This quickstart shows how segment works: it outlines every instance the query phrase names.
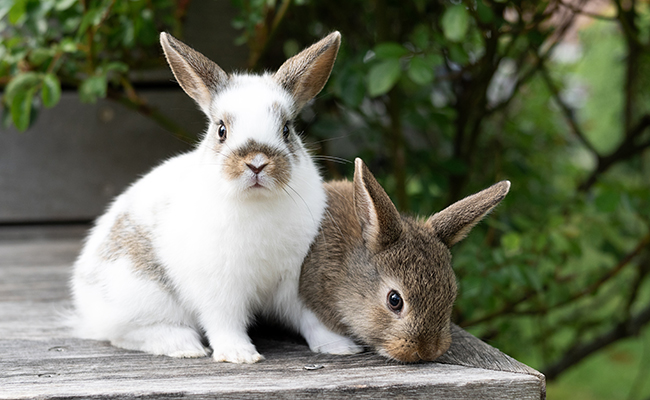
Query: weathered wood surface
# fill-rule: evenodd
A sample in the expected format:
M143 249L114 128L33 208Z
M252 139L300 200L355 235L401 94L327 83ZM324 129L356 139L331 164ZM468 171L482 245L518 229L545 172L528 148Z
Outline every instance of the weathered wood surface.
M348 356L331 356L311 353L301 338L266 330L255 333L254 341L266 360L253 365L218 364L208 359L176 359L117 349L104 342L74 339L61 322L61 315L70 305L67 283L71 264L80 248L79 229L55 229L49 234L35 236L28 231L8 234L0 229L0 399L35 398L216 398L342 398L351 396L363 398L530 399L543 399L545 395L545 381L542 375L455 327L452 348L438 362L403 365L370 353ZM305 368L317 364L318 369Z

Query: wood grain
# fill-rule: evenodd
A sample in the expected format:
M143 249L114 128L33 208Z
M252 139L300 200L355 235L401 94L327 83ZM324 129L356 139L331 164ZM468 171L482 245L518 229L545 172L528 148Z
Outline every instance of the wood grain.
M403 365L369 352L351 356L335 356L311 353L302 339L270 327L255 330L252 335L255 344L267 360L253 365L239 365L214 362L210 359L176 359L114 348L107 343L73 338L62 322L61 316L70 305L67 285L71 264L80 248L80 240L75 238L53 239L32 239L21 236L20 240L5 240L0 243L0 399L40 398L110 398L114 399L179 398L301 398L338 399L347 397L366 398L528 399L545 399L545 381L543 375L496 350L454 325L452 347L438 362ZM316 364L316 369L304 368Z

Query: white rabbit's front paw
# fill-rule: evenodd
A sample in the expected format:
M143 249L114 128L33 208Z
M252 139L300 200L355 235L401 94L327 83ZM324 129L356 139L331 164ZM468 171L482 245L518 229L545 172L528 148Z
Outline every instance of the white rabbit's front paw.
M210 350L202 346L200 348L179 350L169 353L168 356L176 358L199 358L208 356L210 354Z
M242 363L251 364L265 359L264 357L256 351L255 347L250 343L240 343L236 344L232 343L230 345L226 342L222 342L219 344L212 346L213 350L212 359L218 362Z

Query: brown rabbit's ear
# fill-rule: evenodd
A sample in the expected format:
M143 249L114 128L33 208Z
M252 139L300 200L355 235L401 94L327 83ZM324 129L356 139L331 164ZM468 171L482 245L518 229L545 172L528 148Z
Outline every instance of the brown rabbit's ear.
M160 41L167 60L176 79L182 88L191 98L195 100L204 112L207 113L214 93L218 91L220 87L226 83L228 79L228 75L215 63L200 53L168 34L164 32L160 34Z
M304 105L321 91L328 79L332 69L339 49L341 36L339 32L333 32L316 43L286 61L278 70L274 75L274 79L294 97L298 109L301 109Z
M504 199L510 188L510 181L502 181L484 190L460 200L432 216L427 220L426 224L435 231L439 238L449 247L450 247L466 237L470 230Z
M362 229L364 239L369 249L375 252L378 252L384 249L400 237L402 230L401 218L396 208L384 190L360 158L355 158L354 187L354 200L355 210Z

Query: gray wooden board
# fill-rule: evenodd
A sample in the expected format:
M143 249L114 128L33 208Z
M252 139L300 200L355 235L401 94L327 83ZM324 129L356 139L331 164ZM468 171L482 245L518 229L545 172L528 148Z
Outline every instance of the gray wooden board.
M311 353L303 341L294 337L256 335L253 341L267 360L253 365L239 365L214 362L210 359L176 359L114 348L107 343L73 338L62 322L62 315L70 305L67 283L70 272L70 266L81 246L80 239L63 234L60 239L42 236L30 240L25 234L12 238L0 231L0 367L0 399L25 398L215 398L341 398L346 397L375 398L522 399L540 399L545 397L545 381L542 375L491 347L455 326L452 348L438 362L403 365L368 352L352 356L334 356ZM321 369L309 370L304 367L311 364L322 365Z

